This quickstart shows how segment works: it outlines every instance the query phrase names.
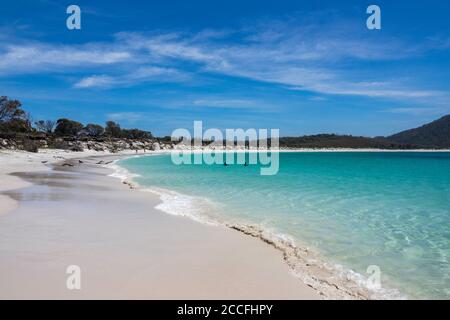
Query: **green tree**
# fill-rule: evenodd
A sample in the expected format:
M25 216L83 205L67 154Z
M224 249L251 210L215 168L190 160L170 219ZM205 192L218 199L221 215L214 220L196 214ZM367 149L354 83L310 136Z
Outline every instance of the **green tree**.
M113 137L117 138L121 137L121 133L122 131L120 125L112 121L107 121L106 124L105 130L105 134L111 137Z
M95 137L101 136L104 132L105 131L103 127L101 125L95 124L87 124L85 128L84 128L88 133L90 136Z
M42 132L49 134L51 134L52 133L54 128L55 128L56 122L52 120L40 120L36 122L35 123L35 124L37 131Z
M58 120L57 121L55 130L55 134L61 136L74 136L78 134L83 128L83 125L79 122L63 118Z
M0 130L6 132L26 132L31 131L31 124L29 115L21 108L22 105L20 101L16 100L11 100L4 96L0 96Z
M121 135L122 137L130 139L150 139L153 137L152 136L151 132L141 130L137 129L123 129Z
M26 112L22 109L21 108L22 105L20 101L16 100L12 100L8 99L9 98L5 96L1 96L0 99L0 122L8 122L15 119L22 119L26 116Z

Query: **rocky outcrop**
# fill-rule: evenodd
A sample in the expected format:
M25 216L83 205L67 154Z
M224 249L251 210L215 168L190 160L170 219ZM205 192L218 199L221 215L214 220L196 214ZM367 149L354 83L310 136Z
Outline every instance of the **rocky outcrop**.
M152 144L151 149L151 150L155 151L159 151L161 148L159 143L157 142L156 142Z
M153 150L164 150L173 148L172 144L168 143L165 144L161 143L156 139L141 139L137 140L112 138L93 138L57 137L35 136L20 136L22 137L6 138L0 138L0 149L20 150L24 150L37 152L37 149L60 149L78 152L77 151L91 150L99 152L108 151L115 153L124 150L144 150L148 151Z

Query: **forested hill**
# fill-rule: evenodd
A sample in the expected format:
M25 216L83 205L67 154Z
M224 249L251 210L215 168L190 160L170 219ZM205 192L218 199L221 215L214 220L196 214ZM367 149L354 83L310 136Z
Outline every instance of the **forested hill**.
M446 115L446 116L417 128L404 131L401 132L388 137L386 138L389 140L399 144L413 144L420 147L426 147L431 148L435 147L440 148L450 148L450 115Z
M403 149L412 147L410 146L405 146L388 141L383 138L372 138L347 135L323 134L314 135L297 137L284 137L280 138L280 147L285 148L356 148L390 149Z
M386 137L378 137L374 138L346 135L323 134L295 137L286 137L280 138L280 147L287 148L365 148L388 149L407 149L430 148L450 148L450 114L418 128L408 130Z

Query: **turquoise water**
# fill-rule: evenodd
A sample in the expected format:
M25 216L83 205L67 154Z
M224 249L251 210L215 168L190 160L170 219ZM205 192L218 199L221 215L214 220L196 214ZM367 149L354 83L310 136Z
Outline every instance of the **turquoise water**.
M378 265L382 273L382 285L398 289L410 298L429 298L450 299L450 153L281 153L279 174L272 176L261 176L258 165L243 166L239 165L173 165L169 155L130 158L119 162L120 166L140 176L134 179L143 186L173 190L187 195L209 199L213 205L209 213L224 220L256 224L286 235L311 246L332 262L340 264L361 274L366 274L367 266ZM181 206L178 210L192 210Z

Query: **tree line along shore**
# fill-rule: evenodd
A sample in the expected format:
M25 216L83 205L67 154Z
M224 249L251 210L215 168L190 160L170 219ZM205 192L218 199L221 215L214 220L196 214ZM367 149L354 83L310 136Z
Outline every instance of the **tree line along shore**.
M17 100L12 100L5 96L0 96L0 148L23 150L31 152L36 152L41 148L45 148L60 149L74 151L82 151L86 149L97 151L106 151L115 152L126 149L159 150L173 147L169 137L157 138L153 136L151 132L138 129L127 129L121 128L120 124L113 121L107 121L104 126L97 124L91 123L84 125L77 121L65 118L54 120L39 120L33 121L32 116L22 108L21 102Z
M42 148L60 149L74 151L92 150L116 152L127 149L136 150L150 150L173 149L177 141L173 142L170 136L160 137L155 137L151 132L135 128L129 129L122 128L119 124L113 121L108 121L103 125L93 123L83 124L77 121L65 118L54 120L33 120L31 114L24 109L20 101L0 96L0 149L12 149L36 152ZM386 137L370 137L330 134L322 134L294 137L280 137L279 142L280 149L316 149L337 148L360 149L412 150L417 149L450 149L450 114L437 120L418 128L408 130ZM206 146L212 141L202 141L201 146ZM270 139L264 144L270 146ZM245 141L245 146L249 147L249 142Z

